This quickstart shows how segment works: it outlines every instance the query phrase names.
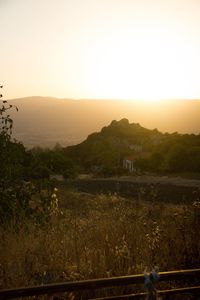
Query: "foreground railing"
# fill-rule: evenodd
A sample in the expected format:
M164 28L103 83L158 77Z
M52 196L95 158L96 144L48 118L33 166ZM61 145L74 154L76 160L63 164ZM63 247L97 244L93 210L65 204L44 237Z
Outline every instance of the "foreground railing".
M69 282L53 284L49 284L40 286L35 286L31 287L2 290L0 292L0 299L11 299L25 297L44 295L52 295L60 293L69 292L99 289L101 288L118 287L122 287L130 285L139 284L144 284L144 274L139 275L125 276L119 277L100 279L87 280L74 282ZM166 272L162 272L158 275L160 275L159 281L189 280L192 279L197 282L196 286L175 289L169 290L158 291L158 294L172 295L176 294L187 293L200 293L200 269L193 269L191 270L183 270ZM148 293L138 293L140 294L135 294L115 296L103 298L98 298L98 300L103 299L143 299Z

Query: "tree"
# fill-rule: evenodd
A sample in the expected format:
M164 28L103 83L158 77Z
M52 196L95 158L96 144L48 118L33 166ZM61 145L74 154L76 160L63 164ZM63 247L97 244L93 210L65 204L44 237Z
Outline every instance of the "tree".
M0 172L0 220L6 219L8 215L12 215L13 211L15 210L16 204L16 199L18 192L15 181L22 175L22 166L21 161L23 160L23 156L25 152L25 149L22 144L12 141L11 137L12 133L13 121L10 116L10 111L13 109L19 110L11 105L7 101L3 101L0 110L0 167L1 165Z
M150 157L149 160L149 167L151 171L156 172L161 172L163 170L163 166L164 158L163 154L159 152L153 152Z
M13 121L10 116L11 109L16 109L18 112L18 108L10 104L4 100L0 108L0 167L1 165L0 172L0 178L5 181L14 180L19 177L22 173L22 166L25 153L25 148L21 143L12 140L12 135Z
M188 149L182 145L180 144L174 144L170 149L168 153L167 154L165 162L166 162L166 169L171 172L178 172L187 171L189 166L189 156Z
M33 216L38 221L43 222L48 220L50 216L58 212L57 205L57 198L55 193L55 189L52 183L43 177L48 177L48 169L41 164L38 164L37 176L40 173L40 178L33 183L24 181L25 175L27 176L27 164L28 160L31 166L32 159L31 153L27 152L23 144L12 139L12 133L13 121L10 115L11 110L15 108L18 112L18 108L10 104L6 101L3 101L0 107L0 186L0 223L3 224L10 221L13 216ZM41 174L43 171L42 178L46 180L41 180ZM34 174L31 173L32 179Z

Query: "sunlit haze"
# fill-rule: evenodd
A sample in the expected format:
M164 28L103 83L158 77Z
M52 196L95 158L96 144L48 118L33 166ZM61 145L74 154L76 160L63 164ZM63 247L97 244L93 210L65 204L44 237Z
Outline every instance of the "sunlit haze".
M200 95L199 73L200 67L200 1L196 0L59 0L0 0L0 7L1 45L0 49L1 61L0 79L4 87L4 97L8 99L33 95L48 96L54 96L62 98L84 98L143 99L147 100L186 98L199 99Z

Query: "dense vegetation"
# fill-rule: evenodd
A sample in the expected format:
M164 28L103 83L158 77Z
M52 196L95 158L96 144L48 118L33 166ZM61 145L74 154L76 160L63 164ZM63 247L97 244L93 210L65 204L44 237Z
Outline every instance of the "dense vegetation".
M31 170L34 164L34 160L30 153L25 148L22 144L12 139L12 132L13 122L10 113L13 109L19 109L7 103L7 101L3 101L0 110L0 189L0 224L5 225L14 219L24 216L29 217L35 217L42 222L54 211L56 205L55 200L52 196L54 189L53 183L47 180L48 175L38 171L37 176L35 176L35 169ZM37 205L31 205L31 201L33 197L37 197ZM38 166L42 171L42 166L38 165ZM43 193L43 189L45 189L45 193ZM40 212L38 214L38 207Z
M200 173L200 135L188 134L180 134L176 133L170 134L167 133L163 134L156 129L152 130L145 129L138 124L129 124L128 119L123 119L120 121L112 121L108 127L104 127L99 133L94 133L88 136L86 140L80 144L75 146L67 147L65 151L66 155L70 158L77 164L83 167L87 170L92 170L97 169L102 171L101 174L121 174L122 172L123 159L127 157L133 157L136 169L138 173L147 172L160 174L173 173L182 173L187 172L196 173Z

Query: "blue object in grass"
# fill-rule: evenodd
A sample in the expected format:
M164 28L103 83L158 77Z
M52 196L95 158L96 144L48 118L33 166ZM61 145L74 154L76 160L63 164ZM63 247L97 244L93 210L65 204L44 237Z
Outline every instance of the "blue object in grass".
M150 273L148 274L145 270L144 277L145 279L144 284L146 289L150 290L154 290L154 288L153 284L158 282L159 280L158 267L154 267Z

